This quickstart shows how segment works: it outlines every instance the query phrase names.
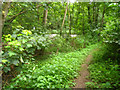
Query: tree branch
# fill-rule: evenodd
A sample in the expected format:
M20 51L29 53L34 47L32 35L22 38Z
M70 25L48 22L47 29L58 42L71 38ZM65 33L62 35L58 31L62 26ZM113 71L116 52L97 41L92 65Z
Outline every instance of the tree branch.
M23 11L23 9L21 12L13 16L8 20L7 21L7 22L11 22L18 16L26 12L27 11Z

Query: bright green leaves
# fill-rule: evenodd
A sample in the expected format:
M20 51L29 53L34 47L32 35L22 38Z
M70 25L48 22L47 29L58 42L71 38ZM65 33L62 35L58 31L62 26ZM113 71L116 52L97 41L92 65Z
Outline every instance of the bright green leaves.
M13 41L12 41L8 43L8 45L19 46L21 46L21 42L20 42L17 40Z
M12 41L11 40L10 38L6 38L7 43L8 41Z
M24 48L20 47L19 48L20 51L24 51Z
M85 57L88 53L89 51L93 49L92 45L91 47L85 49L80 51L78 51L67 53L58 53L58 55L52 55L50 59L38 61L34 63L33 62L24 65L22 70L20 74L13 80L14 82L10 84L10 87L18 88L17 87L25 88L30 86L30 87L34 88L38 87L39 88L69 88L71 85L71 87L75 85L76 84L72 82L72 79L78 76L78 72L80 69L80 65L82 64ZM95 45L94 47L96 47Z
M2 35L4 36L6 41L8 42L11 41L11 35L9 34L7 35Z
M27 36L32 34L32 32L28 30L22 30L22 33L26 35L27 35Z
M5 63L9 61L4 59L3 58L2 63Z
M43 76L39 76L37 79L38 82L45 80L45 77Z
M2 65L3 64L0 64L0 68Z
M29 40L25 39L22 39L22 42L23 44L27 42Z
M9 51L8 53L10 57L14 55L18 55L14 52L12 51Z
M9 46L3 46L8 49L11 47Z
M3 35L3 40L6 45L7 46L2 47L4 48L3 58L8 60L9 62L9 67L10 65L10 64L19 65L20 62L24 63L29 61L30 60L35 60L33 54L34 56L36 48L38 50L39 50L43 48L48 47L46 46L50 43L45 39L48 37L44 37L40 35L39 36L36 32L36 34L32 34L32 32L28 30L22 30L19 28L23 28L18 26L19 30L18 28L16 31L14 31L12 35L8 34L9 35ZM8 63L3 63L6 64Z
M22 56L20 56L20 60L23 64L24 62Z
M113 47L109 45L109 44L105 46L101 46L101 49L100 47L99 52L94 53L93 56L93 60L89 67L90 75L90 80L91 78L92 82L87 82L86 85L91 88L116 88L114 87L118 88L119 86L118 82L119 83L120 83L119 79L120 77L119 73L120 65L118 63L119 61L119 53L117 57L117 54L114 46L112 50L111 48ZM118 57L118 60L115 59L117 59ZM116 46L117 48L117 45Z
M27 44L28 49L29 48L32 47L32 44Z
M119 32L120 29L119 24L120 26L120 21L119 23L120 19L118 18L119 17L113 16L118 14L113 14L113 15L107 16L105 17L106 21L105 27L104 30L101 31L101 35L103 39L103 41L110 44L115 43L119 45L120 45L119 41L120 39L120 30ZM116 12L115 10L114 13ZM116 7L115 9L117 9ZM114 5L114 4L113 3L113 5Z

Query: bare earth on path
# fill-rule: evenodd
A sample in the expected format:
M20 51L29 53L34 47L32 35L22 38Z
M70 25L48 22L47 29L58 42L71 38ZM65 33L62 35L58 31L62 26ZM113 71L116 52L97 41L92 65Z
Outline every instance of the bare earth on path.
M74 84L75 82L76 84L73 88L72 86L73 90L76 88L86 88L86 87L85 83L88 82L90 82L90 80L85 77L89 76L88 66L90 62L92 59L92 53L94 52L91 52L87 57L84 63L84 64L81 65L80 76L79 75L77 79L76 77Z

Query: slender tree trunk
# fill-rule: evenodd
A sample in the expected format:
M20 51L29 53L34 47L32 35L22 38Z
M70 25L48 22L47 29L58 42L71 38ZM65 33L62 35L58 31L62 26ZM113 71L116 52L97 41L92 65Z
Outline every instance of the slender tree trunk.
M101 25L101 29L103 29L104 18L105 10L105 5L103 11L102 16L102 20Z
M38 24L40 20L39 9L39 8L37 8L37 12Z
M95 24L96 16L96 3L94 3L94 22Z
M8 14L8 11L10 7L10 2L6 2L3 4L2 17L2 28L3 28L7 14Z
M95 23L96 21L96 27L98 23L98 19L99 9L99 5L97 5L97 7L96 18Z
M66 14L67 14L68 2L67 3L65 11L63 20L60 32L60 35L62 35L62 30L64 25Z
M69 37L71 34L71 18L70 7L70 2L69 4Z
M48 4L52 3L50 2L45 3L47 4L46 9L44 9L43 16L43 23L46 28L47 19L48 11Z
M105 10L105 4L104 6L102 14L102 17L101 26L98 36L99 36L99 40L97 41L100 41L100 33L103 29L104 18Z
M79 5L79 7L77 15L76 24L77 26L79 17L80 11L80 1L78 7ZM78 28L79 30L79 27Z
M45 26L47 22L47 18L48 10L45 10Z
M95 2L93 2L94 6L93 4L93 23L92 21L93 25L93 29L94 29L95 21Z
M88 8L87 6L88 10L88 20L89 26L89 30L92 32L91 28L92 24L91 20L91 16L90 9L91 11L90 5L92 4L88 3ZM92 33L91 34L93 37Z
M44 10L43 19L43 23L46 27L47 20L48 9L47 11L47 9Z
M79 26L78 24L79 16L79 15L81 11L81 10L80 1L78 7L79 7L77 11L78 11L76 21L75 20L76 25L74 25L78 27L74 27L79 29L77 30L80 30L80 25ZM81 22L79 22L79 24L81 24Z
M84 25L84 5L83 8L83 19L82 26L83 36L85 34Z
M74 29L74 2L73 4L72 13L71 21L71 25Z
M88 21L90 25L91 23L91 19L90 8L90 4L88 4Z

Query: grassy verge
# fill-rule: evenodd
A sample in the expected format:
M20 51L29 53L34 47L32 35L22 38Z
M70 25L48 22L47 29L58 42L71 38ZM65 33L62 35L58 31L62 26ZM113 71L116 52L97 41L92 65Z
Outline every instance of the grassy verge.
M89 82L85 83L87 84L87 87L92 88L119 88L120 86L120 74L119 70L120 72L119 58L120 58L117 51L117 47L115 51L115 47L111 48L113 47L109 45L104 45L102 46L101 46L97 52L93 54L93 60L90 65L89 67L90 73L90 78L92 81L93 82Z
M80 69L80 65L84 62L86 55L88 55L90 51L94 49L98 44L94 45L92 45L85 48L80 51L76 51L68 53L58 53L56 56L55 54L50 57L49 59L43 60L38 61L34 63L33 62L26 64L21 68L23 68L21 72L16 78L12 79L12 80L9 86L6 86L6 88L69 88L69 87L74 85L74 83L72 83L72 79L73 79L78 76L78 72Z

